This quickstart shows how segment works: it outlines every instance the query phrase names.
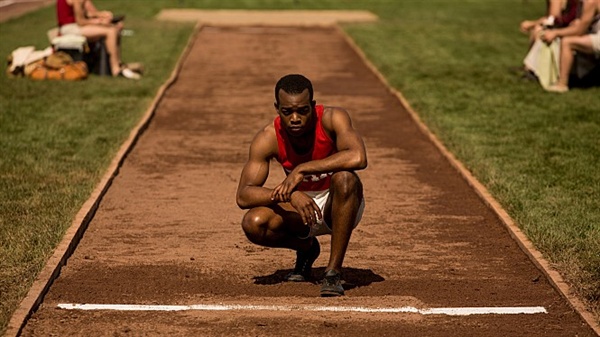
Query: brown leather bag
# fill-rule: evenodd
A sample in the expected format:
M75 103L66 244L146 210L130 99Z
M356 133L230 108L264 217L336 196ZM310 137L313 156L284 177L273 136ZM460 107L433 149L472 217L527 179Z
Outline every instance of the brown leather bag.
M25 74L30 78L36 80L68 80L73 81L86 79L89 73L86 62L78 61L74 62L72 58L67 53L61 52L56 52L45 59L28 65L25 68Z

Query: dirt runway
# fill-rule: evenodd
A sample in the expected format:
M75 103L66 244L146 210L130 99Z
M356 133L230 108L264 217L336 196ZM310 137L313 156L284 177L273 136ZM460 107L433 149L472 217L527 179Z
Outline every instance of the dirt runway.
M205 27L199 32L175 84L168 89L149 126L123 164L76 251L51 288L42 305L25 326L22 336L361 336L597 336L570 307L511 238L505 227L422 133L398 100L366 65L336 28L227 28ZM319 298L317 284L284 283L282 278L293 266L295 256L292 251L262 248L249 243L238 226L243 213L235 204L235 189L251 138L263 126L275 117L272 89L277 79L288 73L301 73L313 80L317 103L346 107L367 144L369 168L359 173L365 185L366 207L362 221L353 234L344 268L347 296L340 298ZM378 309L490 308L543 307L548 313L452 316L444 314L427 315L417 312L385 312ZM155 311L65 310L57 305L82 303L118 305L202 305L201 310ZM329 237L320 237L323 251L316 263L316 273L322 273L329 253ZM274 166L271 186L284 176L278 167Z

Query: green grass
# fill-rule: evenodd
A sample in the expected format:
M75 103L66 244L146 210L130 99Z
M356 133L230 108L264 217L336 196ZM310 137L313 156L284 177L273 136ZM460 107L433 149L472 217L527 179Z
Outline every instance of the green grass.
M160 86L168 78L192 31L194 25L157 22L134 15L127 18L128 28L135 30L133 37L123 37L123 60L128 61L142 61L149 70L143 80L138 82L107 77L92 76L83 82L71 82L33 81L21 78L11 79L0 75L0 146L1 150L0 171L0 335L4 331L11 315L81 207L103 175L116 152L145 112ZM0 25L0 55L8 55L15 48L26 45L32 45L41 50L48 45L45 31L55 25L54 9L50 7ZM107 2L106 7L118 3Z
M598 314L600 307L600 187L600 115L597 111L600 97L600 88L574 90L564 95L547 94L535 83L521 81L506 69L521 64L528 41L517 31L521 19L538 17L543 10L543 1L505 0L425 0L417 1L373 0L285 1L233 0L229 1L155 0L134 1L96 0L96 6L127 14L127 26L136 32L123 40L124 61L143 61L149 70L143 80L138 82L92 76L84 82L38 82L0 77L0 333L5 328L10 316L80 208L100 179L117 150L144 113L160 85L167 79L192 30L192 25L157 22L152 19L162 7L230 8L367 9L380 16L380 22L373 24L348 25L344 27L393 86L401 91L422 118L444 143L492 193L545 256L556 266L581 298ZM30 44L40 48L47 46L45 31L56 24L52 7L0 24L0 55L7 55L17 47Z

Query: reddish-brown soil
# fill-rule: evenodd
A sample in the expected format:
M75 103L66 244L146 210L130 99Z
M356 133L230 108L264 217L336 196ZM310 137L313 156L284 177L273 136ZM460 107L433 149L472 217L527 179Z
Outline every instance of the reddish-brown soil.
M567 304L513 240L498 219L422 133L397 99L365 64L335 28L213 28L201 29L174 85L168 89L149 126L123 164L81 242L44 301L23 330L23 336L149 336L264 336L592 336L596 335ZM346 107L368 146L369 168L359 173L364 183L367 204L363 220L354 232L345 262L346 296L341 298L318 298L318 284L282 282L282 277L292 268L295 256L293 251L258 247L248 242L239 225L243 212L236 207L234 196L240 171L247 155L249 142L257 131L274 117L273 87L277 79L286 73L303 73L314 81L317 103ZM192 305L197 304L268 304L379 307L485 307L544 306L548 314L450 316L389 313L242 310L165 312L75 311L56 308L59 303ZM324 251L316 263L316 275L322 273L329 253L329 237L319 237ZM273 165L271 186L284 175Z

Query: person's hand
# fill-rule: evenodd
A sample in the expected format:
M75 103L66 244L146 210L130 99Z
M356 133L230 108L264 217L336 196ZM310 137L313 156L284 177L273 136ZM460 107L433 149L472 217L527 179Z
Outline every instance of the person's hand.
M520 31L524 33L526 33L530 31L535 25L535 23L534 21L526 20L520 23Z
M111 19L102 17L97 17L93 19L92 20L92 24L100 25L104 25L104 26L112 24L111 23Z
M322 214L320 209L313 199L306 194L300 191L295 191L292 195L290 203L296 210L300 215L304 224L308 226L312 226L322 219Z
M295 191L294 190L303 179L305 177L294 169L291 173L289 173L284 181L274 188L271 194L271 200L279 202L290 202L291 198L291 194Z
M555 39L557 38L557 33L553 30L544 30L540 35L540 39L545 42L549 44Z
M99 13L98 11L98 16L104 18L109 18L107 19L112 20L113 16L113 13L109 11L100 11Z

